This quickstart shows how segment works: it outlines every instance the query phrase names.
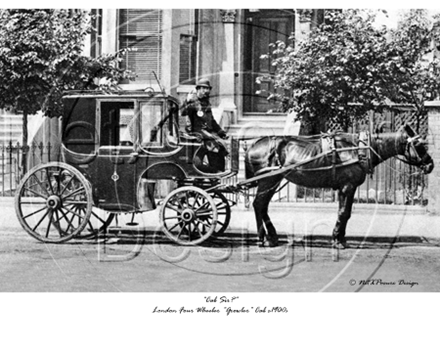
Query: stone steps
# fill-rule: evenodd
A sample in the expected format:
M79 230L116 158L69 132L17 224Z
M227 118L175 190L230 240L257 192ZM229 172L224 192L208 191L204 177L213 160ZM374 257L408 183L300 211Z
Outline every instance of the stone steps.
M249 138L267 136L271 135L276 136L283 135L285 125L286 115L284 114L247 113L240 117L238 123L230 125L227 129L229 134L233 136Z

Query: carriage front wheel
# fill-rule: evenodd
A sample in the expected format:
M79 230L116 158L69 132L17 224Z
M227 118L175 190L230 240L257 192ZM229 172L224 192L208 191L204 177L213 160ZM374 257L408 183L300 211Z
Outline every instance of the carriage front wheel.
M179 188L170 193L164 200L160 214L160 219L163 231L168 238L177 243L183 245L196 245L201 243L210 237L215 231L217 224L217 207L212 197L206 192L199 188L191 186Z
M43 242L54 243L64 242L81 233L88 223L92 212L92 189L87 179L78 170L71 166L60 162L52 162L34 167L25 175L16 192L15 201L16 214L22 226L30 235Z
M211 195L216 205L217 211L217 224L215 232L216 235L222 235L228 227L230 222L231 216L231 207L227 198L220 192L214 191Z

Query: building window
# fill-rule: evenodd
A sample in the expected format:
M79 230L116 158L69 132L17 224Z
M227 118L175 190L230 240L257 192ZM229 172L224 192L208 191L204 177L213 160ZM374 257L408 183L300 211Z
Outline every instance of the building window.
M325 11L322 9L314 9L312 13L311 20L311 28L312 30L319 27L324 21L324 15Z
M153 70L160 79L161 75L162 37L162 10L136 9L127 9L119 11L119 48L128 48L129 50L126 54L122 63L122 68L130 70L137 74L136 81L148 81L154 79Z
M199 30L199 10L195 9L196 10L189 10L188 19L188 27L187 32L180 35L179 60L179 83L185 85L190 85L195 84L197 69L197 46Z
M92 26L93 30L91 34L91 56L96 58L102 54L102 14L103 10L101 9L93 9L91 10L92 16Z
M181 34L180 39L180 54L179 77L179 84L195 84L196 70L196 54L197 42L195 36L183 34Z

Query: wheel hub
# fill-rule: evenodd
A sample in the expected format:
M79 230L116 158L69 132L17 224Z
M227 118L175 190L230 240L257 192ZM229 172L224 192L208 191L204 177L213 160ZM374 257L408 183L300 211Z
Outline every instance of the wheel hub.
M196 216L194 211L191 209L186 209L182 211L181 216L182 220L188 223L192 221L193 221Z
M48 208L55 210L60 208L61 206L61 200L58 196L54 195L53 195L48 198L47 199L46 204Z

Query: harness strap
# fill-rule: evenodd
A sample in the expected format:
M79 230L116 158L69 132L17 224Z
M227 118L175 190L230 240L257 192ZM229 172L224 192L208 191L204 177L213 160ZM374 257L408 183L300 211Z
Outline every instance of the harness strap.
M331 161L332 167L331 165L332 173L332 182L335 183L336 181L336 165L338 164L337 160L338 156L338 151L336 148L335 133L323 133L322 131L321 136L321 144L322 152L326 152L331 153Z
M337 156L337 152L335 144L335 140L334 135L330 137L331 139L332 158L332 183L335 184L336 182L336 172Z
M367 174L373 175L374 170L372 166L371 155L371 136L368 132L364 132L364 131L359 133L359 141L358 145L359 147L358 152L358 156L359 162L361 166Z

